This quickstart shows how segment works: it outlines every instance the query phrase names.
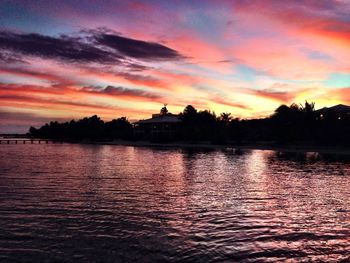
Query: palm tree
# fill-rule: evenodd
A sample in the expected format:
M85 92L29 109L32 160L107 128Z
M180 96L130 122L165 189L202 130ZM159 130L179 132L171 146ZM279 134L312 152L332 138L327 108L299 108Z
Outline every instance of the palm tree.
M164 107L161 108L160 113L161 116L166 116L168 113L167 104L164 104Z
M303 107L301 104L301 107L304 112L309 114L314 112L315 110L315 103L313 102L309 103L308 101L305 101L305 105Z
M222 122L226 125L228 125L232 118L231 115L231 113L224 113L224 112L220 114L219 120Z

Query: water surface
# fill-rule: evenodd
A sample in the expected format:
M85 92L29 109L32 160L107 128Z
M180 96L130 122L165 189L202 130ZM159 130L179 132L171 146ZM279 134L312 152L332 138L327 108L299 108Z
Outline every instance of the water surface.
M293 259L297 261L350 261L350 162L348 156L323 155L312 153L305 154L279 153L271 151L247 150L238 154L231 150L172 149L113 146L56 144L41 145L21 144L0 145L0 261L39 262L65 261L84 262L238 262L277 262Z

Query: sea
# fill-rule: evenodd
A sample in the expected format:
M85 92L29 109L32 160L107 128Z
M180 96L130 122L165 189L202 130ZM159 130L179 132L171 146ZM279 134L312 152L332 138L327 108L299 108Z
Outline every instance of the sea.
M0 144L0 262L321 262L350 262L350 156L312 152L301 153L255 150L183 148L169 147L139 147L108 145L53 144L10 144Z

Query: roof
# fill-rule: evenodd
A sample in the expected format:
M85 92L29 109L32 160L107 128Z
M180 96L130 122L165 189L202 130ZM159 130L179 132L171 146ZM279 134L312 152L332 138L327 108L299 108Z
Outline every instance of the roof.
M147 124L164 123L177 123L181 122L181 121L178 115L166 115L164 116L159 116L148 119L138 121L133 124Z
M350 113L350 106L345 105L341 104L338 105L330 107L329 108L325 107L316 111L316 112L323 113L327 112L344 113Z

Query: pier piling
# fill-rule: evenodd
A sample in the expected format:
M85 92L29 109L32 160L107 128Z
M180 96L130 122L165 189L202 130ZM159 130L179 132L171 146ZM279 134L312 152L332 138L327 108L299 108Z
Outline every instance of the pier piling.
M59 143L53 140L47 139L42 139L24 138L12 138L14 139L2 138L4 139L0 139L0 144L26 144L27 142L31 144L42 144ZM60 143L62 143L61 140Z

